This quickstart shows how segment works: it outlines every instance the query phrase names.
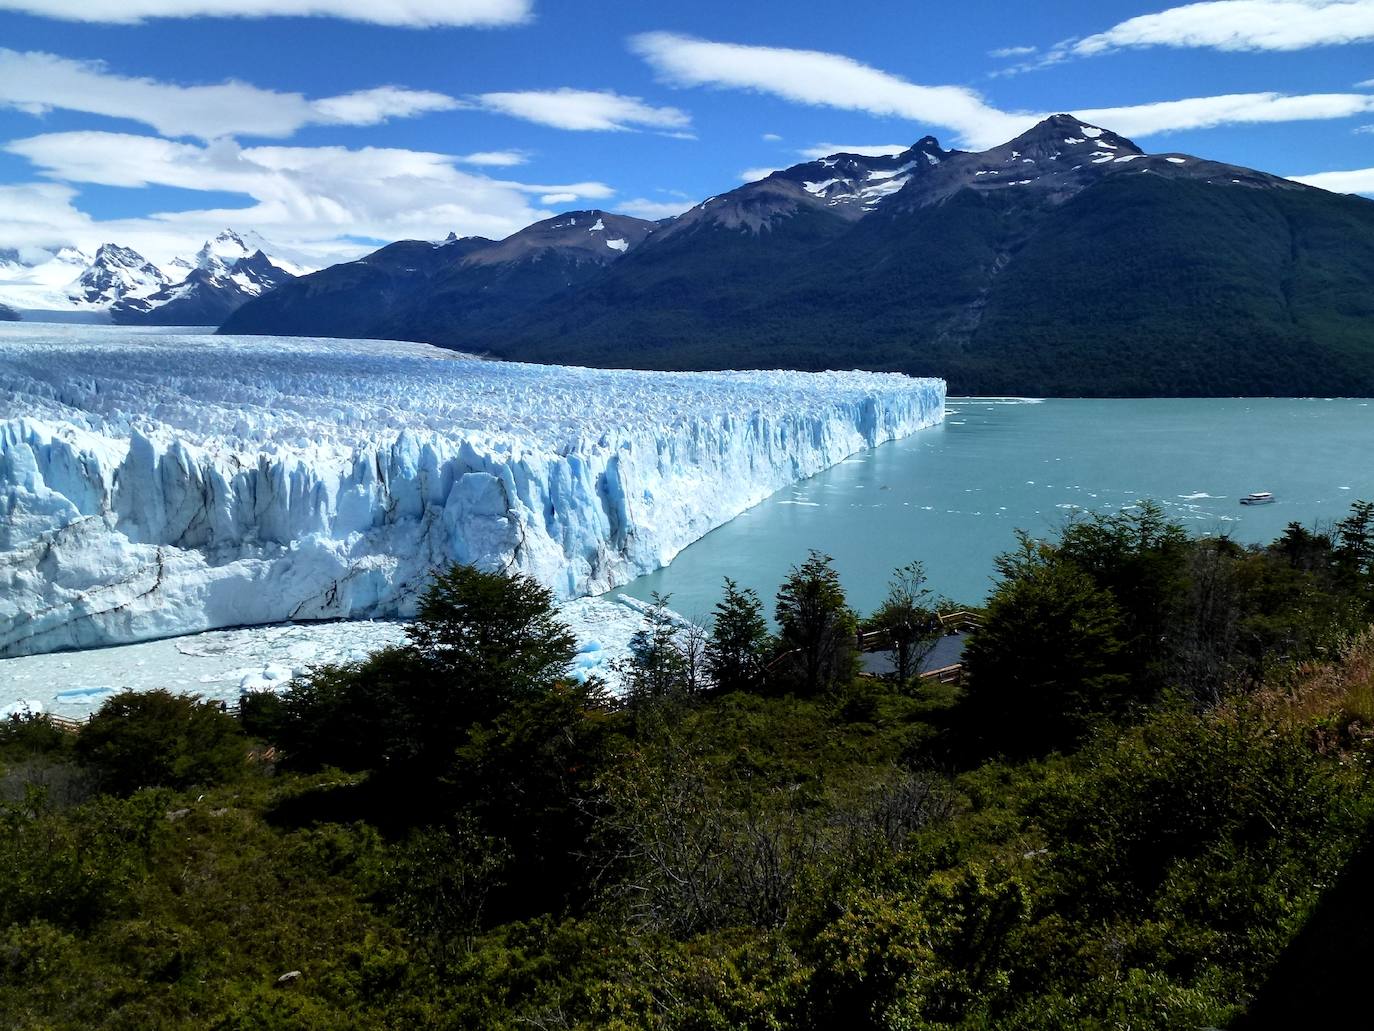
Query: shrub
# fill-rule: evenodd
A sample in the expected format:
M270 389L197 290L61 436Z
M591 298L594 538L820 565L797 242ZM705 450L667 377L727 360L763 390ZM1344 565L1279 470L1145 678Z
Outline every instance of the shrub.
M75 748L78 763L94 774L103 790L126 795L148 786L180 788L224 782L242 774L246 767L247 742L236 720L223 711L221 704L203 701L198 697L158 690L142 692L126 691L107 700L80 733Z

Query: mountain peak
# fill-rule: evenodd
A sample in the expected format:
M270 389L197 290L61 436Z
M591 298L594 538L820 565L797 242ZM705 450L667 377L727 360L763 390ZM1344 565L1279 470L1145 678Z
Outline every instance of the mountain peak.
M1110 150L1126 154L1145 155L1144 151L1132 141L1106 129L1093 125L1074 115L1062 113L1047 117L1009 143L993 151L1011 148L1021 151L1032 151L1039 147L1057 152L1064 147L1084 147Z

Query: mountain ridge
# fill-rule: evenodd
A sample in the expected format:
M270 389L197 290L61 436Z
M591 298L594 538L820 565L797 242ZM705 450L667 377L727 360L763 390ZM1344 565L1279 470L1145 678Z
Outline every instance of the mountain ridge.
M650 224L627 254L580 267L562 247L533 248L504 262L475 259L587 212L563 214L449 262L438 256L421 289L414 274L393 268L386 305L368 305L370 289L326 269L247 303L225 322L222 332L358 335L414 339L515 360L651 369L858 368L944 376L955 393L1138 394L1374 393L1374 219L1374 205L1252 170L1186 154L1148 154L1130 140L1070 115L1055 115L1013 140L983 152L946 150L931 136L894 156L838 154L792 166L704 201L676 218ZM329 318L321 313L342 303L369 310L370 319Z

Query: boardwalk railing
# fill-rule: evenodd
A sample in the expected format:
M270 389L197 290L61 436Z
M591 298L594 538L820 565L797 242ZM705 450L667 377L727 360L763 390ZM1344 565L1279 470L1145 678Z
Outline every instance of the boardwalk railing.
M38 713L30 717L44 721L60 732L73 734L80 733L90 721L90 716L75 718L52 713ZM238 702L222 706L222 711L235 718L239 718L241 714L241 706Z

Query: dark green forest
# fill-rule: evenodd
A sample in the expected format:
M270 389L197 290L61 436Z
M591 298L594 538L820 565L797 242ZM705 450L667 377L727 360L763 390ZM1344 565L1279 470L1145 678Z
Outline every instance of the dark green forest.
M116 695L75 735L34 717L0 725L0 1025L20 1031L59 1029L853 1029L1270 1028L1335 1025L1360 1007L1374 900L1370 833L1374 807L1374 505L1362 502L1331 527L1292 527L1265 548L1188 535L1152 505L1071 522L1048 541L1021 535L999 561L995 589L975 616L957 683L916 674L953 604L930 596L918 561L897 569L877 613L852 612L829 557L803 554L769 603L727 581L709 624L685 627L658 605L635 640L620 697L569 676L575 644L544 587L519 576L454 567L435 578L405 644L351 665L320 668L285 694L248 696L238 717L209 702L162 692ZM891 652L896 675L861 676L856 643L865 632Z

